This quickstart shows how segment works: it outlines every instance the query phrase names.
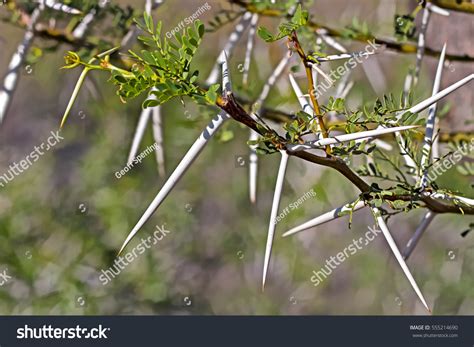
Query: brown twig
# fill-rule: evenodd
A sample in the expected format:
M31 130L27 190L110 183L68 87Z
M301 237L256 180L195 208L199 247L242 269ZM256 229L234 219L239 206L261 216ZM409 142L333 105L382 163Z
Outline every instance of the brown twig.
M307 78L308 86L308 91L310 98L321 133L323 138L328 138L328 132L321 112L320 107L315 95L316 93L314 89L314 83L312 71L312 67L298 39L296 31L293 31L291 36L289 39L290 44L292 44L295 50L298 54L304 66ZM332 152L330 146L326 146L326 151L328 155Z

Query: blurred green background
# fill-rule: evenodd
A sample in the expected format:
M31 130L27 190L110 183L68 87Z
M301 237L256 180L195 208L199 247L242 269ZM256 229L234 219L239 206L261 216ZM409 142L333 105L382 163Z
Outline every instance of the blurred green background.
M426 314L382 236L341 264L318 288L311 284L312 271L323 267L326 259L339 253L356 238L361 237L374 222L367 209L356 213L349 231L347 217L288 238L280 237L284 231L352 199L357 191L335 172L290 157L280 211L313 188L318 196L306 201L277 225L272 261L265 292L261 292L261 272L271 204L279 158L275 155L260 157L257 205L250 205L248 197L248 168L239 166L238 157L248 157L248 131L232 121L226 130L234 130L234 139L226 142L213 140L139 234L142 238L151 235L157 225L165 224L170 235L138 257L105 287L98 279L101 270L111 266L124 239L164 182L158 177L153 153L119 180L114 173L124 167L143 99L123 104L115 95L114 87L107 83L108 75L97 73L81 92L62 135L64 139L26 171L0 190L0 271L5 270L13 278L0 288L0 314ZM11 163L20 161L57 128L80 70L59 70L69 46L62 44L57 52L45 54L32 68L32 73L23 72L10 109L0 131L0 174L6 172ZM474 219L459 215L437 216L408 263L427 300L437 314L474 314L474 234L459 236ZM392 37L394 13L408 13L414 7L411 1L324 1L315 1L310 10L317 22L341 28L350 23L354 17L367 21L371 30L381 36ZM181 159L215 111L174 100L162 108L167 175ZM408 67L414 64L415 56L385 51L373 58L368 71L378 65L383 72L384 88L374 91L360 65L352 72L355 85L348 98L349 105L355 107L390 91L399 96ZM472 17L454 12L449 20L433 14L427 38L428 46L439 50L449 37L448 52L472 55ZM240 93L256 99L264 82L285 52L284 44L267 45L257 37L251 68L250 87ZM451 111L442 121L443 131L472 130L472 86L449 97ZM206 77L235 23L205 37L194 65L201 70L202 81ZM168 1L153 14L169 30L206 2L193 1ZM24 30L0 21L0 76L4 75L10 58L23 35ZM405 245L421 219L423 210L391 218L389 225L399 246ZM272 92L267 104L291 112L299 110L285 72ZM415 98L419 100L430 95L436 60L426 56ZM439 178L439 184L472 196L471 177L464 177L452 170ZM237 89L243 76L238 66L244 62L246 38L245 34L231 59L232 79ZM454 63L443 77L442 88L472 72L473 63ZM212 8L200 18L206 23L222 8L230 8L226 1L208 1ZM150 126L139 152L154 143ZM118 1L140 9L145 1ZM343 41L351 50L363 49L363 44ZM38 37L34 44L44 48L51 42ZM279 23L274 19L263 19L261 23L271 27ZM450 250L456 253L454 261L447 256ZM129 251L139 242L138 238L128 246Z

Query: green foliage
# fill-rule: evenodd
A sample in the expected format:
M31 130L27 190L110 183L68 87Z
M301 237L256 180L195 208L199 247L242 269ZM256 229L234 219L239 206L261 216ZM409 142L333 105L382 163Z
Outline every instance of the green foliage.
M137 38L147 47L139 53L129 50L130 55L135 64L132 70L133 77L126 77L120 70L112 70L112 82L119 86L118 95L125 99L133 98L154 87L153 97L143 103L144 108L162 104L174 97L190 96L202 102L215 103L217 86L210 87L210 95L200 90L196 83L199 74L197 70L191 70L191 63L204 34L204 25L198 20L194 22L194 28L189 27L181 33L176 33L173 40L162 35L162 21L155 26L151 17L145 13L143 23L138 21L136 25L148 35L141 35Z
M257 32L260 37L266 42L272 42L277 41L285 37L291 36L293 32L298 30L301 27L305 26L308 20L309 14L307 11L303 10L300 4L299 4L293 16L290 21L281 23L278 28L279 30L276 35L272 35L269 30L264 27L259 27Z

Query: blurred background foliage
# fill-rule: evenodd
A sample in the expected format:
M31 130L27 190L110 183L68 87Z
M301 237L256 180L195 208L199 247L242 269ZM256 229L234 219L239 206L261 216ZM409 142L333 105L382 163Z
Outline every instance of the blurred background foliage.
M213 140L139 235L144 238L152 234L156 225L165 225L170 234L135 260L107 285L102 285L98 278L100 271L111 266L124 239L163 183L158 176L153 153L119 180L114 173L124 167L143 99L122 104L105 74L93 74L82 91L62 135L64 140L44 155L26 171L0 190L0 271L6 269L12 280L0 287L0 314L425 314L423 309L381 236L338 267L329 278L316 288L311 282L312 271L323 267L326 259L341 251L356 238L361 237L374 222L367 210L355 213L351 231L346 217L289 238L280 237L289 228L351 199L357 191L335 172L291 158L280 209L284 208L314 188L317 196L306 201L277 225L272 264L265 292L261 293L260 278L270 209L278 161L274 155L260 157L258 202L254 207L248 201L248 168L240 166L238 157L248 158L248 131L232 121L224 131L233 130L233 141ZM79 74L78 70L60 70L64 53L72 48L64 43L50 52L51 40L36 38L34 44L42 53L39 59L30 62L31 73L23 72L9 112L0 130L0 174L6 172L11 163L20 161L56 129ZM409 261L410 267L435 314L474 314L474 232L463 238L460 234L474 221L473 217L445 215L436 218ZM393 19L396 13L410 13L414 1L361 1L333 0L316 2L308 9L319 22L341 28L352 23L354 17L366 22L372 33L393 37ZM175 167L215 111L174 100L163 107L167 174ZM408 67L414 65L415 56L386 51L370 59L367 68L375 74L374 60L383 73L383 90L373 90L361 66L352 71L356 86L348 96L348 105L360 105L390 91L399 96ZM470 15L453 12L449 19L433 16L427 36L428 46L439 50L448 38L448 52L473 55L472 39L473 27ZM286 51L284 45L268 45L257 38L250 74L250 86L238 90L255 100L266 79ZM472 86L449 97L450 110L442 121L443 131L472 130ZM206 34L194 65L199 68L204 80L236 22L213 33ZM206 2L193 1L168 1L154 13L155 19L163 20L164 31L170 30ZM23 29L5 21L0 22L0 75L4 74L10 58L23 35ZM293 113L299 108L285 73L273 90L267 104ZM422 216L422 211L393 217L389 223L399 246L406 244ZM419 100L430 95L437 58L426 57L414 98ZM439 185L456 189L472 197L472 176L461 176L455 169L439 178ZM472 72L473 63L453 63L443 76L442 88ZM241 84L240 64L244 61L246 36L243 36L231 60L234 85ZM96 23L89 37L114 36L114 26L105 19ZM206 24L221 8L231 8L223 1L208 1L212 8L200 18ZM144 1L113 1L115 4L132 7L140 14ZM150 126L140 151L153 143ZM346 40L345 44L352 50L361 50L364 45ZM278 20L264 18L262 24L276 27ZM456 253L454 261L447 256L450 250ZM8 13L0 7L1 16L8 18ZM324 66L327 71L338 64ZM138 243L134 240L128 250Z

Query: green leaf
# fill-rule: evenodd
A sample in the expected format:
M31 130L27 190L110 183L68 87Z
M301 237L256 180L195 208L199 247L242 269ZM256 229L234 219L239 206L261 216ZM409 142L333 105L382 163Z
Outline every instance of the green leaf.
M194 23L194 25L199 36L201 39L204 36L205 30L204 24L199 20L196 20Z
M211 104L215 104L217 99L217 90L218 90L220 86L219 84L215 84L211 86L210 86L207 92L206 93L206 97L207 101Z
M306 25L309 15L308 11L303 11L302 8L301 4L299 4L291 20L291 22L300 26L302 26Z
M160 105L160 102L158 100L154 99L148 99L144 101L142 106L143 108L154 107Z
M275 39L273 35L264 27L259 27L257 32L260 37L261 38L266 42L271 42L275 41Z

